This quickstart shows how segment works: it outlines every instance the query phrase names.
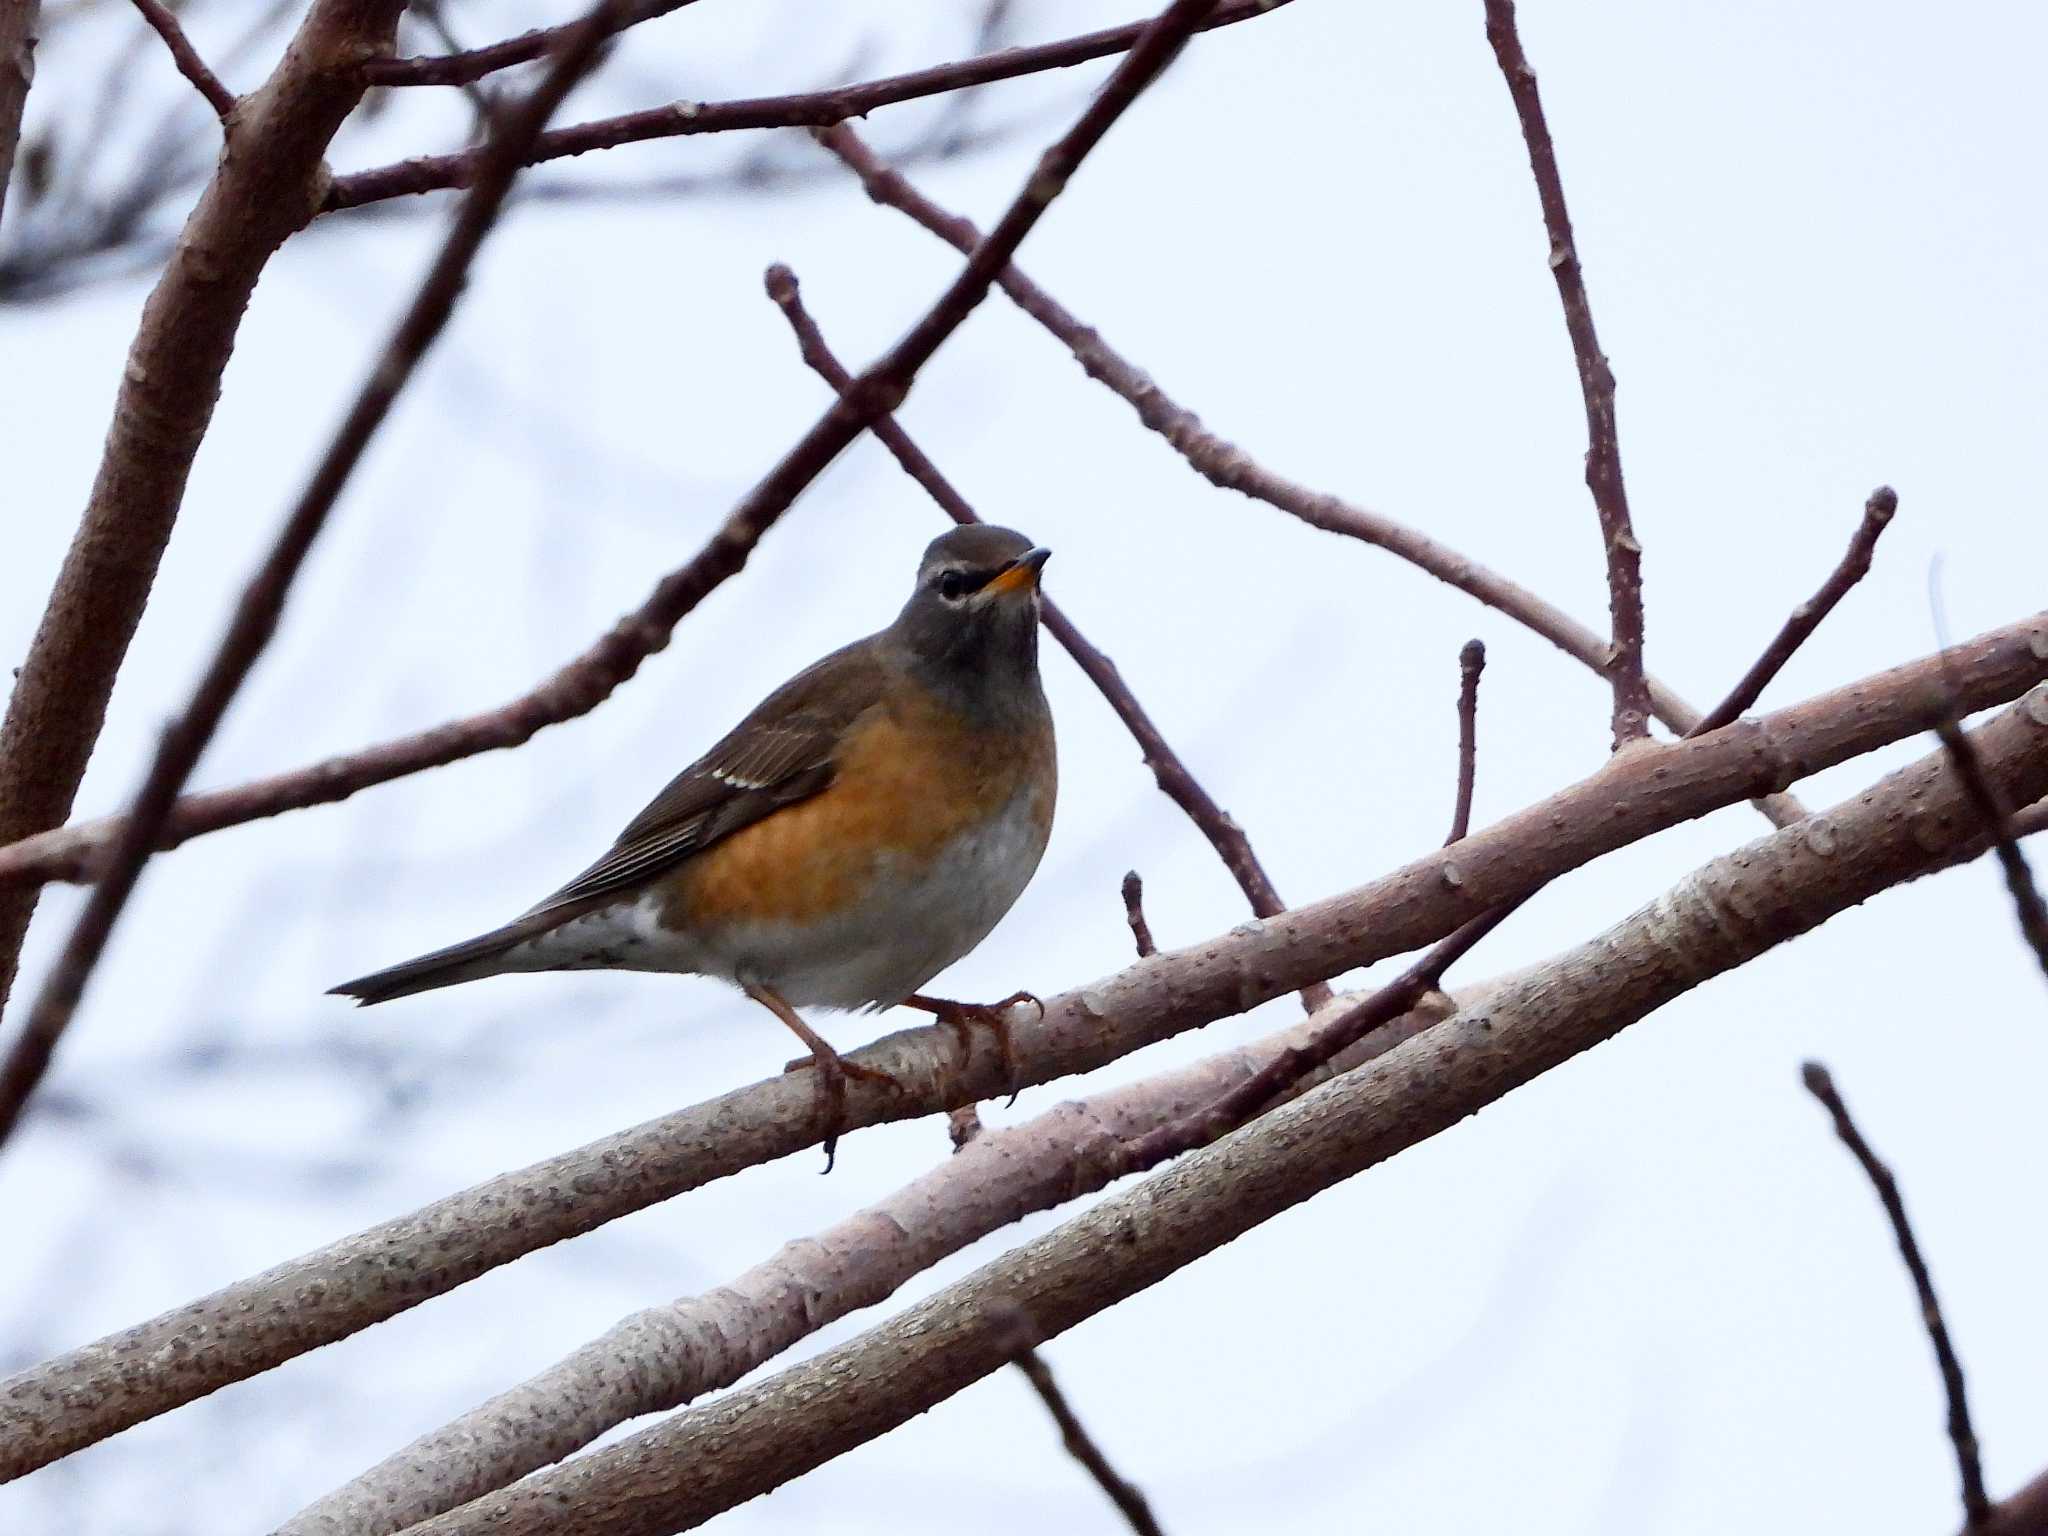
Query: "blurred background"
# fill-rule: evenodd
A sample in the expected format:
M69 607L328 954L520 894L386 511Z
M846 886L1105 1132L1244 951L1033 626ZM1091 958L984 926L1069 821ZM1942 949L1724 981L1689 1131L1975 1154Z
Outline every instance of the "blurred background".
M1994 1497L2048 1464L2038 1195L2048 1004L1989 863L1885 895L1048 1346L1063 1386L1173 1536L1261 1529L1662 1533L1873 1528L1935 1536L1960 1524L1939 1386L1908 1282L1872 1193L1796 1080L1801 1058L1821 1056L1904 1187L1964 1360ZM611 702L525 746L200 840L153 863L27 1125L0 1156L0 1369L12 1370L453 1190L777 1070L790 1052L774 1021L713 982L626 974L511 978L358 1014L326 986L505 919L585 864L664 781L789 672L892 616L941 514L863 439ZM1527 3L1522 8L1619 397L1623 455L1644 558L1651 668L1705 707L1836 561L1874 484L1901 492L1876 568L1765 696L1771 708L1933 649L1932 563L1956 639L2042 608L2048 556L2048 219L2039 191L2048 13L2033 5ZM224 785L504 702L569 658L687 556L826 402L759 281L786 260L832 344L856 368L897 336L958 268L955 253L865 197L801 132L661 140L544 168L485 252L464 306L352 485L198 783ZM1363 6L1307 0L1198 40L1089 161L1019 263L1210 424L1276 469L1409 521L1603 627L1606 603L1578 391L1521 140L1474 1ZM901 419L983 514L1055 547L1048 581L1299 902L1353 885L1442 841L1452 806L1458 645L1485 638L1476 825L1598 768L1609 744L1605 685L1545 643L1392 558L1209 487L998 295L929 367ZM814 1153L747 1172L559 1247L0 1490L0 1529L56 1535L254 1532L641 1306L702 1290L894 1188L948 1153L936 1118L851 1137L827 1180ZM0 655L19 660L89 487L124 355L157 264L211 162L218 129L135 12L114 0L51 0L0 256ZM428 258L450 205L442 195L324 219L267 270L78 808L116 810ZM967 998L1075 986L1129 959L1117 881L1137 867L1161 945L1190 943L1243 919L1243 898L1071 662L1047 648L1064 783L1050 854L1015 913L941 988ZM636 29L560 118L824 86L1131 19L1067 0L833 6L715 1ZM711 1528L738 1536L1119 1528L1023 1382L1008 1372ZM947 206L989 220L1108 68L1097 65L877 112L865 131ZM1741 807L1673 831L1559 882L1453 973L1470 982L1582 940L1765 823ZM336 143L337 171L467 142L475 108L459 89L385 92ZM302 8L191 0L184 23L231 88L260 82ZM1292 999L1024 1097L994 1124L1278 1026ZM405 24L409 52L483 43L572 12L454 0ZM16 1020L80 900L53 887L25 955ZM1825 806L1931 744L1914 741L1801 786ZM1000 1233L922 1279L921 1295L1059 1218ZM841 1048L904 1017L820 1020Z

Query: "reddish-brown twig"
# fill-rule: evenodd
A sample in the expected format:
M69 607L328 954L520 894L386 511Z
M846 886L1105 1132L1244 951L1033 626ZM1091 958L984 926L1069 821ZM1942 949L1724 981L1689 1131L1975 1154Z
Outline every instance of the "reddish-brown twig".
M1921 1314L1935 1352L1948 1399L1948 1427L1958 1463L1967 1528L1981 1527L1992 1513L1983 1479L1978 1444L1970 1421L1963 1370L1952 1345L1931 1279L1908 1218L1895 1177L1861 1135L1824 1065L1810 1060L1801 1067L1804 1085L1830 1112L1837 1135L1860 1164L1876 1190L1917 1293Z
M1132 933L1138 956L1145 959L1158 951L1143 908L1143 883L1137 871L1131 870L1124 876L1121 889L1127 921Z
M1020 47L898 75L821 91L720 102L679 101L650 109L566 127L543 134L529 152L528 163L539 163L642 141L745 129L825 126L865 115L879 107L1070 66L1134 49L1150 22L1135 22L1047 44ZM477 171L476 151L418 157L336 178L322 208L332 211L390 198L464 186ZM1228 4L1212 4L1192 31L1208 30L1259 17L1290 0L1235 0Z
M1063 343L1086 372L1132 407L1142 424L1163 438L1200 475L1214 485L1263 502L1310 525L1379 547L1520 623L1604 677L1609 673L1611 642L1524 587L1422 533L1374 511L1299 484L1263 466L1238 445L1208 429L1197 414L1165 394L1156 381L1013 265L997 281L1015 304ZM983 237L973 223L938 206L871 151L849 125L841 124L815 133L818 142L854 171L872 201L900 212L960 251L972 251ZM1682 735L1699 717L1689 704L1653 677L1647 681L1657 716ZM1758 803L1760 811L1781 828L1804 817L1804 808L1790 795L1773 795Z
M1730 724L1753 706L1771 681L1850 589L1868 573L1875 545L1897 510L1897 495L1889 486L1881 486L1869 495L1858 527L1842 559L1814 596L1797 606L1780 631L1728 696L1692 726L1686 735L1698 735Z
M2029 864L2018 844L2013 816L1995 786L1988 780L1975 748L1953 719L1937 724L1936 731L1976 813L1982 821L1998 859L2024 936L2043 972L2048 977L2048 905L2044 905Z
M1641 548L1633 532L1622 473L1615 409L1615 380L1599 344L1550 134L1544 115L1535 75L1517 34L1514 0L1485 0L1486 32L1508 86L1526 144L1549 241L1549 263L1559 292L1581 383L1589 437L1585 476L1596 506L1606 554L1614 656L1608 669L1614 692L1613 729L1616 749L1647 735L1652 709L1644 662L1644 620L1640 571Z
M1137 741L1160 789L1185 812L1216 850L1258 916L1273 916L1286 908L1241 827L1212 798L1159 731L1125 683L1113 661L1093 645L1051 599L1043 601L1043 623L1096 686ZM766 273L766 289L790 323L804 360L843 400L856 383L833 352L803 303L797 277L779 263ZM899 463L957 523L980 521L968 502L886 411L869 425ZM1328 989L1319 984L1303 991L1304 1002L1312 1010L1328 1000Z
M443 55L373 58L363 64L363 77L369 85L383 87L429 85L467 86L501 70L543 58L577 23L535 29L490 45ZM644 0L608 27L608 35L665 15L690 4L694 0Z
M1018 1348L1012 1360L1033 1388L1057 1425L1065 1449L1093 1478L1118 1509L1137 1536L1165 1536L1140 1489L1118 1474L1074 1411L1045 1362L1032 1347Z
M1463 646L1460 653L1460 689L1458 703L1459 738L1457 784L1453 823L1445 847L1460 841L1469 833L1476 774L1476 715L1478 688L1485 663L1485 646L1475 637Z
M224 123L236 106L237 98L220 80L200 56L177 18L161 0L133 0L136 7L146 21L162 38L180 72L198 90Z
M182 713L167 727L108 864L0 1069L0 1141L11 1132L66 1028L156 841L157 831L185 781L275 629L295 577L362 454L426 351L443 329L462 290L467 269L494 224L529 144L574 85L596 61L609 15L624 9L624 0L601 0L564 42L546 77L526 100L505 116L487 149L487 165L454 222L418 293L376 363L266 557L244 591L208 666Z

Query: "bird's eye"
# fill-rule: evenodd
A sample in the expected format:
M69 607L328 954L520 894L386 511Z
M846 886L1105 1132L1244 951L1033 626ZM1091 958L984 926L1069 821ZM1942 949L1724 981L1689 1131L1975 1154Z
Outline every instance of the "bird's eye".
M955 569L949 569L942 572L938 580L937 588L943 599L956 600L963 596L967 589L967 584L963 573Z

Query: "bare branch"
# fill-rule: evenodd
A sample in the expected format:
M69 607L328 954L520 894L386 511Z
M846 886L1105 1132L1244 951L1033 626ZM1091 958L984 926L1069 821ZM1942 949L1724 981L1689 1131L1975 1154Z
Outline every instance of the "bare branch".
M1012 1359L1054 1419L1067 1452L1088 1472L1115 1505L1137 1536L1165 1536L1140 1489L1117 1473L1068 1402L1047 1365L1035 1350L1027 1346L1017 1350Z
M429 85L469 86L495 72L544 57L574 29L575 22L533 30L494 44L440 56L380 57L367 60L362 67L368 85L382 87ZM608 36L690 5L694 0L643 0L610 27Z
M1043 599L1043 623L1101 692L1138 743L1160 789L1179 806L1214 847L1258 916L1270 917L1286 909L1240 825L1216 803L1163 736L1127 686L1115 664L1087 639L1051 598ZM795 331L802 357L843 399L855 382L831 350L803 303L794 272L779 264L768 269L766 288ZM981 521L968 503L887 412L872 421L871 429L904 468L958 524ZM1304 990L1304 1004L1312 1011L1329 1000L1329 990L1320 984Z
M1166 395L1150 374L1133 364L1013 265L998 278L999 287L1024 311L1065 344L1087 373L1129 403L1143 424L1161 436L1209 483L1263 502L1316 527L1379 547L1524 625L1603 677L1610 676L1611 643L1525 588L1422 533L1380 514L1295 483L1257 463L1245 450L1205 427L1198 416ZM875 155L844 123L816 134L817 141L847 164L876 203L896 209L960 251L973 251L982 238L974 223L944 211ZM1649 678L1650 699L1657 716L1682 735L1698 718L1697 712L1665 684ZM1758 807L1775 825L1789 825L1806 814L1794 799L1777 796Z
M177 18L161 0L134 0L137 9L166 44L179 71L203 96L224 124L236 106L236 99L199 55Z
M1142 906L1143 896L1142 880L1137 871L1131 870L1124 876L1121 889L1127 921L1131 929L1139 958L1145 958L1157 953L1157 948Z
M1875 545L1897 510L1897 494L1890 487L1880 486L1867 499L1862 518L1841 561L1813 597L1796 607L1781 630L1728 696L1685 733L1695 736L1724 726L1751 708L1771 681L1846 594L1869 571Z
M1962 1368L1951 1343L1937 1296L1908 1218L1896 1180L1858 1130L1827 1069L1818 1061L1807 1061L1802 1068L1803 1085L1829 1110L1837 1135L1859 1163L1876 1190L1917 1293L1922 1318L1934 1348L1947 1396L1949 1433L1958 1463L1967 1528L1976 1529L1986 1524L1992 1510L1985 1489L1977 1440L1971 1425Z
M1614 654L1607 670L1614 688L1613 729L1616 750L1647 735L1652 706L1644 665L1644 619L1641 589L1641 547L1633 533L1620 460L1612 369L1599 344L1549 129L1543 113L1536 77L1517 34L1514 0L1485 0L1487 35L1507 83L1526 144L1549 241L1549 265L1558 288L1577 366L1588 425L1586 481L1596 506L1606 555Z
M2019 849L2012 816L1999 792L1987 777L1968 736L1950 719L1937 723L1937 733L1995 851L2024 936L2044 974L2048 977L2048 915L2025 854Z
M659 1536L688 1528L798 1476L931 1408L1010 1360L1009 1320L1021 1306L1049 1339L1132 1296L1279 1213L1447 1128L1712 978L1749 961L1926 867L1967 835L1966 807L1941 758L1926 757L1816 821L1831 832L1824 852L1807 826L1781 831L1706 865L1606 933L1504 982L1452 1018L1151 1178L1115 1195L839 1348L415 1527L409 1536L580 1536ZM2048 689L2041 689L1976 733L1983 760L2010 792L2048 791Z
M720 102L683 101L554 130L538 139L528 163L539 163L649 140L749 129L826 126L864 115L884 106L1078 64L1134 50L1151 22L1134 22L1048 44L1020 47L894 76L821 91ZM323 210L339 210L390 198L464 186L477 171L476 153L470 151L418 157L336 178ZM1207 30L1259 17L1291 0L1234 0L1228 4L1212 4L1195 30Z
M1244 1011L1316 980L1435 942L1464 922L1606 852L1927 729L1953 707L1989 709L2048 676L2048 613L1923 660L1697 740L1624 755L1590 778L1371 883L1178 951L1163 953L1012 1015L1013 1065L986 1051L959 1062L953 1032L937 1026L901 1032L850 1055L898 1081L900 1093L859 1081L848 1085L847 1129L942 1112L1010 1089L1030 1084L1091 1070L1158 1040ZM816 1144L810 1085L782 1074L456 1194L0 1382L0 1478L18 1475L203 1395L395 1315L514 1259L723 1176ZM1838 828L1818 822L1799 833L1846 854ZM1944 850L1953 841L1930 810L1925 846ZM2028 704L2048 720L2048 699Z
M514 110L506 113L486 149L486 164L412 302L377 360L266 558L243 592L201 680L181 714L167 727L109 864L57 959L19 1035L0 1064L0 1142L10 1134L71 1019L175 799L276 628L295 578L362 455L424 355L450 319L471 262L495 223L527 148L566 95L595 63L611 17L624 10L625 0L602 0L568 37L539 86Z
M115 678L148 596L250 295L273 250L311 218L325 185L323 156L336 129L361 99L356 65L365 54L388 50L402 0L315 0L270 79L238 104L236 153L222 155L147 303L117 393L114 414L90 498L0 723L0 845L58 826L66 817L101 727ZM0 1004L4 1004L36 895L25 889L0 895Z
M1485 663L1485 648L1482 641L1476 638L1465 643L1460 652L1460 689L1458 703L1459 744L1457 787L1452 828L1444 843L1447 847L1463 839L1469 832L1476 776L1476 716L1478 688Z

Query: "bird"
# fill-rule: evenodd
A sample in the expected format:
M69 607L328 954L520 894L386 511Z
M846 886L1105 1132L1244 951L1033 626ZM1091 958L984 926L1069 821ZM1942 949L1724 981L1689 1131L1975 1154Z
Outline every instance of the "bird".
M1051 552L1011 529L979 523L952 528L925 548L910 597L890 626L832 652L776 689L737 726L667 784L589 868L503 927L331 988L364 1006L506 973L607 968L706 975L732 983L782 1021L811 1052L791 1067L816 1066L828 1170L845 1111L845 1078L892 1078L844 1059L796 1012L801 1006L834 1010L924 1009L962 1033L974 1022L993 1026L1009 1070L1008 1009L1034 997L1023 991L992 1005L928 997L920 989L985 939L1027 887L1049 842L1057 793L1056 736L1036 657L1043 568Z

